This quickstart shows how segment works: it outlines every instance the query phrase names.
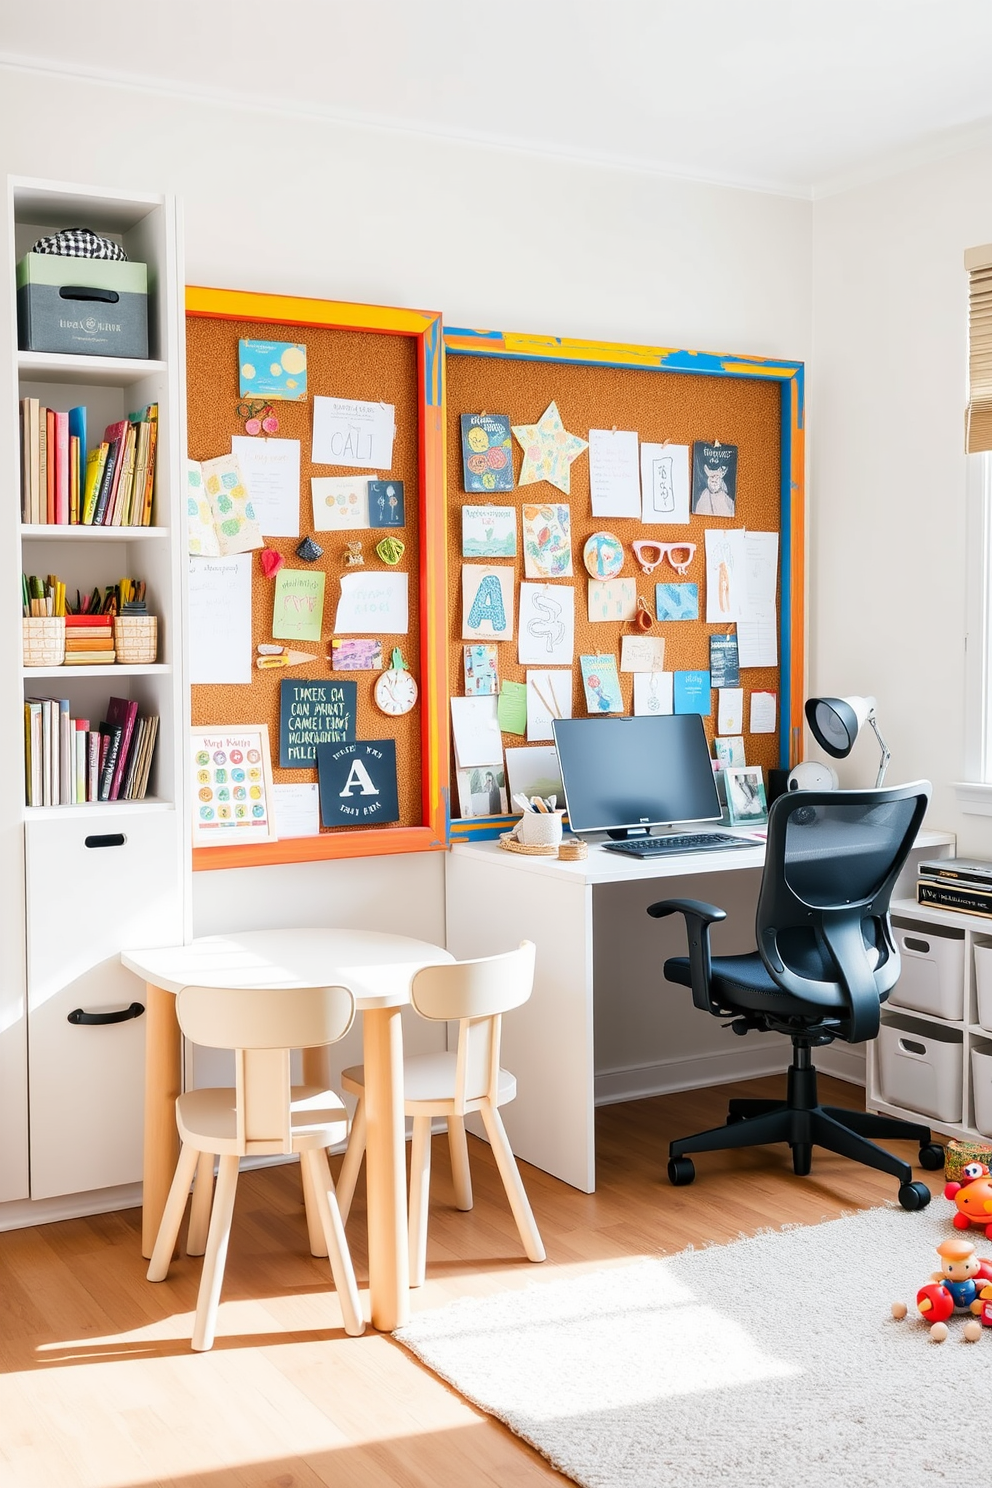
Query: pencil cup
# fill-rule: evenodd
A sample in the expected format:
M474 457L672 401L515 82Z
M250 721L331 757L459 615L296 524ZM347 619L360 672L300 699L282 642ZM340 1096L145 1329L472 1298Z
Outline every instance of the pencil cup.
M562 824L563 812L559 811L544 813L525 812L521 817L515 834L522 845L533 846L557 847L561 843L563 830Z
M26 617L22 619L23 635L23 666L28 667L47 667L64 664L65 656L65 617Z
M114 617L114 646L116 662L126 664L150 664L155 662L157 657L157 616L132 615Z

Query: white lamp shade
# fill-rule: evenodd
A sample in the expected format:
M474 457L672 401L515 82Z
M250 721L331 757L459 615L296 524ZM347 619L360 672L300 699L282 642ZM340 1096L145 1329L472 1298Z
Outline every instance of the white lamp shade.
M849 754L865 722L874 714L875 698L854 696L844 698L828 697L808 699L805 706L806 718L815 740L827 753L836 758L844 758Z

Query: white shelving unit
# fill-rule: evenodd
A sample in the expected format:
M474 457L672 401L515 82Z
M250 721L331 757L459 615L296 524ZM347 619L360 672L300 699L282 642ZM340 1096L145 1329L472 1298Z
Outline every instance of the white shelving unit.
M909 1119L922 1120L948 1136L981 1141L992 1141L992 1130L982 1133L976 1125L971 1053L976 1047L985 1052L992 1052L992 1029L979 1025L975 970L975 944L992 946L992 920L921 905L914 899L895 899L890 906L894 924L913 928L924 942L929 929L937 934L955 932L963 938L962 977L962 1017L946 1018L900 1004L898 982L882 1014L883 1022L899 1019L898 1025L911 1031L915 1027L923 1039L937 1034L960 1042L960 1068L962 1097L960 1121L947 1121L893 1102L886 1098L877 1041L869 1044L867 1103L868 1109Z
M118 964L119 949L183 940L188 928L189 840L184 741L188 731L188 691L184 685L182 502L185 441L183 278L178 208L172 198L9 178L2 262L6 283L11 376L0 403L0 453L5 471L6 566L0 574L0 592L8 594L8 645L0 649L0 692L5 717L0 832L13 882L1 927L18 964L0 988L0 1226L4 1202L90 1193L141 1181L144 1020L141 1016L96 1025L69 1023L70 1012L106 1014L125 1010L134 998L134 981ZM90 447L108 425L149 402L159 405L155 498L150 528L25 525L20 512L18 400L29 395L56 409L85 404ZM89 226L121 241L130 259L149 265L149 359L145 360L17 350L14 267L39 236L69 226ZM30 695L69 698L71 715L100 722L112 695L130 698L161 720L146 800L28 808L24 803L23 703ZM154 665L26 668L20 664L20 573L59 574L71 594L109 585L126 576L145 580L150 612L158 615L158 659Z

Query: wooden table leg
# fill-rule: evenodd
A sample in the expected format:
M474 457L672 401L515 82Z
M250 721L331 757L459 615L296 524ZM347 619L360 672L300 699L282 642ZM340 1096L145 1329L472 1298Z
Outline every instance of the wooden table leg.
M406 1211L405 1140L401 1008L366 1010L363 1014L363 1032L367 1125L367 1185L369 1276L372 1325L382 1331L391 1331L409 1321L409 1262Z
M151 1256L178 1156L178 1135L174 1104L181 1090L181 1036L176 1015L176 996L146 983L146 1044L145 1067L142 1253L147 1259Z

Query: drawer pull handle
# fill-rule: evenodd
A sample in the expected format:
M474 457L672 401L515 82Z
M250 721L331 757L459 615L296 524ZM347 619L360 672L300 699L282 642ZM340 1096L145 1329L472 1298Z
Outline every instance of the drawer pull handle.
M67 1021L71 1024L78 1026L83 1025L87 1026L115 1024L140 1017L145 1011L144 1006L135 1000L126 1008L114 1012L102 1013L89 1013L79 1008L67 1014Z
M929 942L912 937L904 936L903 943L905 949L923 954L929 953L930 947Z
M906 1038L899 1038L899 1048L903 1053L913 1055L917 1057L923 1057L926 1053L926 1045L922 1043Z
M89 849L117 847L123 846L126 841L125 833L116 833L89 835L84 840L85 847Z

